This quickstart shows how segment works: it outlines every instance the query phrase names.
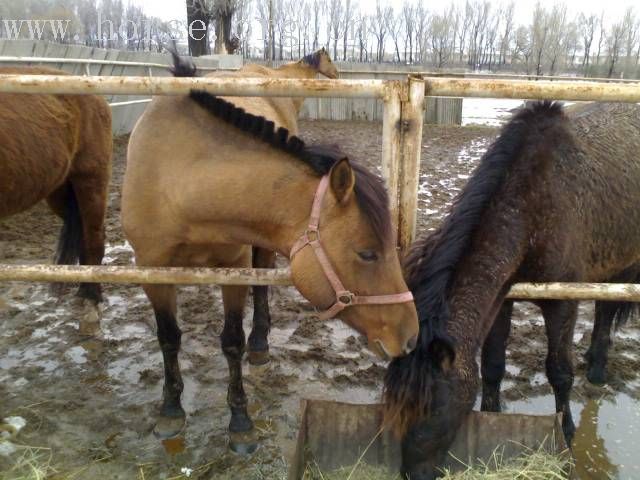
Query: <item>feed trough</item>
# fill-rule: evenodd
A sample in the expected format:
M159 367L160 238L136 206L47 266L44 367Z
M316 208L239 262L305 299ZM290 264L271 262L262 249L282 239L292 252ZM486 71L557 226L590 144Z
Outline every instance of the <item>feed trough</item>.
M369 466L385 467L391 473L399 472L401 455L399 442L389 430L379 433L383 417L382 404L353 404L319 400L301 400L301 423L296 446L289 473L289 480L301 480L309 464L325 473L354 465L360 461ZM502 459L506 461L529 451L543 449L551 454L570 455L562 431L561 414L541 416L484 412L473 411L460 429L452 446L446 466L455 472L479 461L488 463L496 451L501 452Z

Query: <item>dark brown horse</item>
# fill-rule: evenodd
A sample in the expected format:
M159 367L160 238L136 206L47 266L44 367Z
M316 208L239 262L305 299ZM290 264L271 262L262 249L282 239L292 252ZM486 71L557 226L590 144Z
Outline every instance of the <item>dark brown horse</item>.
M419 326L413 302L401 293L407 291L395 246L387 196L382 179L347 159L337 148L310 146L264 117L276 107L291 116L296 108L290 99L269 98L270 103L245 97L236 100L243 108L199 90L187 96L157 98L149 105L131 135L123 189L122 214L124 232L134 248L138 265L163 266L251 267L251 244L290 257L293 283L312 304L323 309L346 306L337 316L367 336L372 349L381 356L400 357L414 348ZM163 403L155 431L159 436L170 437L181 431L186 417L180 399L183 387L178 361L181 333L177 323L176 290L174 285L144 285L144 289L154 309L165 368ZM222 286L225 322L220 341L231 372L227 399L231 411L230 432L252 431L242 379L241 361L246 346L242 324L247 286ZM174 56L174 73L179 76L194 76L196 67ZM334 273L348 291L336 287ZM380 302L362 304L369 295ZM326 258L317 252L321 245Z
M500 410L499 389L505 368L505 349L510 327L512 301L504 299L512 284L522 281L536 282L615 281L626 278L640 258L640 106L629 104L592 104L576 109L567 117L560 105L547 102L534 104L516 114L493 143L439 229L426 239L417 242L407 260L407 281L414 294L420 321L420 336L417 348L409 356L392 361L387 373L385 391L388 419L403 435L403 470L414 479L434 479L460 424L473 406L481 383L475 357L482 348L482 407L486 410ZM578 301L536 301L544 317L548 342L546 373L555 395L557 411L563 413L563 430L570 440L575 430L569 406L569 397L573 382L572 346ZM611 312L600 320L614 318Z
M100 265L104 254L104 220L106 212L108 183L110 179L112 148L111 113L109 106L102 97L90 95L36 95L0 94L0 219L28 209L45 198L51 208L64 222L59 239L55 261L60 264ZM0 68L0 74L40 74L65 75L63 71L47 68L23 67L19 68ZM101 300L100 284L82 284L78 292L79 296L95 304Z

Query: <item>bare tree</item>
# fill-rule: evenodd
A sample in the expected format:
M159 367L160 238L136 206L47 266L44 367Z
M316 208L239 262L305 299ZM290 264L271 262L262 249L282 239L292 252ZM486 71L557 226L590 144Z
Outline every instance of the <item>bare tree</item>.
M488 0L481 1L476 1L470 4L471 13L472 17L469 44L469 58L468 63L474 70L480 67L481 55L484 42L484 38L491 9L491 5Z
M583 56L582 63L583 71L586 75L589 68L590 61L591 49L595 33L598 23L598 18L594 13L588 16L581 14L578 21L580 35L582 40Z
M369 25L370 31L374 36L377 44L376 53L376 60L380 62L384 61L385 47L386 38L388 33L389 16L393 15L393 12L390 6L384 7L381 5L380 0L376 0L376 10L374 15L370 19Z
M566 58L566 54L568 50L567 45L567 8L565 4L555 4L552 9L551 13L546 13L543 24L546 31L545 35L547 39L544 52L549 68L549 74L553 76L556 72L558 62Z
M605 41L606 37L606 30L604 20L604 9L601 13L598 23L600 27L599 30L598 43L598 47L595 62L596 65L599 65L603 45Z
M464 52L466 37L470 28L473 18L473 10L468 0L465 5L464 10L460 9L459 13L461 20L457 33L459 60L462 63L464 59Z
M514 16L515 4L513 0L502 10L502 31L500 43L500 56L499 63L503 65L507 63L506 57L509 50L509 45L514 25Z
M356 21L356 35L358 39L359 49L359 62L364 62L362 61L368 62L368 42L369 16L360 13Z
M313 46L310 48L314 51L318 49L320 38L320 26L322 15L322 11L325 5L324 0L313 0Z
M547 48L549 33L549 18L548 14L544 9L539 2L535 6L531 28L532 57L532 61L535 62L535 75L542 75L543 69L543 55Z
M634 47L639 38L640 22L637 18L633 7L628 7L624 15L623 22L623 26L625 37L625 66L624 68L626 76L628 77L633 69L634 64L633 53Z
M397 62L401 62L399 43L400 36L404 29L403 21L403 17L401 12L395 13L392 7L388 7L390 8L390 12L386 18L387 24L387 29L391 38L393 42Z
M429 26L429 14L428 12L421 2L416 5L415 12L416 17L415 36L416 56L421 63L425 63L427 58L426 55L426 39Z
M358 5L354 5L351 0L345 0L345 5L343 13L342 21L343 45L343 61L347 61L347 50L349 34L353 29L353 25L354 13ZM337 59L337 55L335 58Z
M431 18L429 33L431 40L431 49L433 58L433 62L436 68L443 68L450 60L454 51L455 41L455 32L452 27L455 21L455 9L452 7L441 14L434 14Z
M408 2L403 3L401 14L403 17L403 21L405 30L404 47L404 61L411 63L413 62L413 38L415 29L416 17L416 7L412 4Z
M209 42L209 27L212 16L206 4L205 0L186 0L187 20L189 27L188 42L189 52L191 56L197 57L202 55L206 55L211 53Z
M618 62L625 32L625 25L624 20L617 22L612 25L610 34L607 36L606 41L608 61L608 65L607 77L611 78L614 72L616 64Z

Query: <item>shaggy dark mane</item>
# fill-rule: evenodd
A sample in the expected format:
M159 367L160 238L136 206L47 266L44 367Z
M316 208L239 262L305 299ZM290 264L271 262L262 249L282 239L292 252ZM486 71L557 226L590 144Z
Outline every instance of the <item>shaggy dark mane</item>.
M322 49L317 51L309 54L305 56L301 59L301 61L312 67L316 69L318 69L320 64Z
M504 126L498 139L491 145L465 187L455 201L448 216L437 231L415 243L406 260L407 283L414 296L420 324L418 347L409 355L392 361L386 374L384 395L387 406L387 417L401 432L428 411L434 371L440 367L437 359L444 349L454 350L454 342L447 333L447 323L449 319L449 295L458 264L468 252L473 234L492 199L502 186L512 165L540 132L557 124L558 120L565 120L561 104L548 101L536 102L521 110Z
M192 90L189 96L199 105L221 120L272 146L304 162L319 176L327 174L336 163L347 156L335 145L308 145L298 136L293 135L286 129L281 127L276 130L274 122L262 116L254 115L231 103L201 90ZM382 178L374 174L361 165L350 160L356 179L354 190L357 203L367 218L375 236L384 246L388 246L393 238L388 196ZM173 57L174 64L170 71L177 77L196 77L197 69L190 59L179 57L175 51L169 49Z

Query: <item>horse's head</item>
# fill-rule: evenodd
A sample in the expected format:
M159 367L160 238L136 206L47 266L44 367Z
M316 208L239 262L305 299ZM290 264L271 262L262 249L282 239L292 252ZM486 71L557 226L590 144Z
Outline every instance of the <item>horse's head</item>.
M333 166L323 182L326 187L319 209L319 233L308 229L306 235L311 242L298 242L292 253L291 268L294 283L301 293L318 308L328 309L331 316L335 315L360 332L366 335L371 349L382 357L397 357L405 355L414 348L418 331L417 315L402 273L395 245L387 196L382 180L356 164L352 164L342 156ZM313 241L319 237L333 275L323 266L322 255ZM344 288L343 294L336 293L341 283Z
M441 476L441 469L447 458L447 453L460 427L473 407L477 382L477 368L474 361L468 364L456 360L455 351L452 344L446 339L434 338L425 349L420 338L418 347L410 355L392 362L387 373L385 392L386 421L402 438L402 470L404 475L413 480L431 480Z
M330 56L324 47L313 53L306 56L301 60L314 69L319 73L328 78L335 79L339 77L338 71Z
M337 68L332 61L328 52L327 52L323 46L320 51L317 53L319 57L318 68L319 73L331 79L337 79L339 75Z

